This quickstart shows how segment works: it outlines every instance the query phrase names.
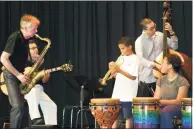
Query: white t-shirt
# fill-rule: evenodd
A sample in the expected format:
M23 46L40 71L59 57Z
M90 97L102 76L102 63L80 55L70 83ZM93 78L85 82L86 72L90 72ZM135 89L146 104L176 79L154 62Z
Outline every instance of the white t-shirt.
M123 56L124 61L120 68L125 71L132 75L137 77L135 80L132 80L123 75L119 73L117 73L114 87L113 91L112 98L119 98L121 102L122 101L132 101L133 98L136 97L138 88L138 74L139 61L136 55L134 54L133 54L129 56Z

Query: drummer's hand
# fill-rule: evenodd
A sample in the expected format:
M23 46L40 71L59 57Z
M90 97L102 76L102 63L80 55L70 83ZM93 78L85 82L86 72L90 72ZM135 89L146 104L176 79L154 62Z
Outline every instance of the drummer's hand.
M160 100L160 106L164 106L163 105L164 100Z

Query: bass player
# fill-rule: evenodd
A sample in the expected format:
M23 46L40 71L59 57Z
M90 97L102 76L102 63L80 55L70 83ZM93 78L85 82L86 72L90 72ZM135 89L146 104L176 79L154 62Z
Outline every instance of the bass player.
M161 66L159 64L155 63L154 62L156 58L163 50L163 33L156 31L156 25L151 18L144 18L140 23L140 25L142 29L142 34L136 39L135 44L135 50L136 54L139 58L140 62L139 75L139 83L137 97L153 97L156 85L156 79L153 74L153 67L160 69ZM170 37L171 38L167 38L167 40L168 46L175 50L178 48L178 41L177 37L171 26L167 21L165 25L165 30L169 31Z

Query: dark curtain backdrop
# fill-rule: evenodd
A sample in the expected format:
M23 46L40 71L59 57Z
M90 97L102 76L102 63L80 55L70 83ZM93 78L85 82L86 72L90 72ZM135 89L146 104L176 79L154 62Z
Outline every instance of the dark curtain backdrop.
M93 2L89 1L85 2L72 1L68 2L45 2L47 1L21 2L8 1L6 2L0 2L0 18L1 16L0 25L0 52L3 50L6 40L11 33L19 28L20 17L26 13L32 14L38 17L41 21L38 34L43 37L48 37L52 42L51 48L50 48L45 57L45 67L50 68L58 66L71 60L71 61L74 66L73 72L69 73L58 72L52 74L51 79L45 87L45 91L56 103L58 107L58 121L61 125L62 113L63 107L68 104L79 104L79 92L70 86L66 81L69 76L84 75L90 78L96 77L97 78L104 76L108 69L108 62L115 60L120 54L117 44L121 36L128 36L133 37L134 41L141 33L141 30L139 24L143 17L151 17L156 22L158 31L162 31L162 16L163 8L162 6L163 2L154 1L154 2L147 1L137 2L130 1L118 2L103 1ZM184 53L190 57L192 57L192 2L175 2L171 1L172 13L172 26L179 39L179 51ZM9 105L7 97L0 93L0 117L5 117L9 115L8 109ZM114 86L110 83L103 91L105 97L110 97L113 87ZM43 44L39 45L43 47Z

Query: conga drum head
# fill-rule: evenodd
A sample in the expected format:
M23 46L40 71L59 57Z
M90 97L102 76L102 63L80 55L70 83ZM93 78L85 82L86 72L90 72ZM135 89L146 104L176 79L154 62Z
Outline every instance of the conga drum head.
M182 128L192 128L192 110L193 112L192 103L193 99L191 98L182 98L181 101L181 108L182 120L181 118L182 122Z
M100 105L101 104L110 104L108 105L113 104L119 104L120 103L120 99L116 99L112 98L112 99L103 98L95 99L96 98L90 100L90 102L94 104Z
M133 103L146 103L144 104L152 103L159 102L159 99L151 97L135 97L137 98L133 98Z
M111 128L113 124L117 118L119 114L120 110L120 100L118 99L113 99L109 98L111 99L105 98L100 98L98 99L91 99L90 102L90 108L93 116L94 116L100 127L101 128Z
M159 99L158 99L151 97L135 97L137 98L133 98L133 118L134 128L136 129L143 128L154 129L158 129L159 127L159 120L160 110L159 103Z
M192 105L192 103L193 99L191 98L183 98L181 99L181 103L182 103L186 105Z

